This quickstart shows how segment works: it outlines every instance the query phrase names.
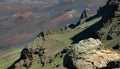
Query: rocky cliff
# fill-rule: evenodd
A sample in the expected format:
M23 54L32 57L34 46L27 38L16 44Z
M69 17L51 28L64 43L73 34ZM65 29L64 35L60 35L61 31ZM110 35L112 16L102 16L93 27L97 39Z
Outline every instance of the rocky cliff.
M88 18L92 15L94 14L92 13L91 9L87 8L85 8L83 12L81 14L80 20L80 24L84 23L86 20Z
M119 16L120 12L120 1L118 0L109 0L105 6L99 9L101 10L98 11L98 15L99 13L102 14L102 18L103 26L98 32L98 34L100 38L103 42L105 42L109 40L111 40L118 37L119 35L120 37L120 14Z

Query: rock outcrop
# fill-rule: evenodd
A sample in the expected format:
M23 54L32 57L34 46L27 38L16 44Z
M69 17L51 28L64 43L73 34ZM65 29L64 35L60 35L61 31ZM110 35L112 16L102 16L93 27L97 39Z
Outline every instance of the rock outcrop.
M53 32L47 31L49 32L41 32L38 36L37 43L34 41L30 43L21 51L21 55L19 59L14 62L8 69L24 69L22 68L31 69L35 69L30 67L34 66L33 67L36 65L35 64L39 65L38 67L40 67L42 69L47 69L45 68L50 69L46 67L48 66L46 65L52 64L50 65L55 64L53 65L54 69L61 67L62 67L64 68L62 64L62 61L60 61L68 51L68 48L62 47L62 44L60 45L61 44L56 41L52 41L54 40L49 41L46 39L47 35L51 34ZM57 64L56 61L59 61ZM38 69L40 68L36 68Z
M120 60L120 55L114 51L113 51L109 49L102 48L102 46L104 46L98 39L88 38L90 39L83 40L79 42L80 43L72 47L70 51L66 56L64 60L65 60L64 63L65 66L69 69L97 69L102 68L107 66L107 63L109 63L109 61ZM120 63L117 64L116 62L117 65L113 67L115 68L120 68L120 64L119 66ZM110 68L111 69L112 67Z
M81 15L80 19L81 17L81 19L89 17L92 13L92 12L89 8L85 8Z
M104 7L100 7L100 9L98 11L99 14L102 14L104 20L108 20L110 18L115 17L119 17L120 9L120 1L118 0L108 0L108 1Z
M89 8L85 8L83 12L81 14L80 20L80 24L85 22L86 19L90 17L93 13L92 12Z
M27 47L22 50L20 58L11 66L7 69L20 69L24 68L28 69L35 63L33 62L38 62L38 64L42 67L43 67L48 64L53 62L55 57L55 54L54 56L50 56L46 55L47 48L41 47L38 46L37 48L37 46L33 48L29 47L30 48ZM59 56L59 53L58 54Z
M104 44L103 44L97 39L90 38L88 39L82 40L77 44L76 45L71 47L65 48L59 49L61 48L56 48L57 46L57 44L52 44L52 45L52 49L51 46L49 46L51 43L49 45L49 42L47 43L48 45L48 46L45 44L43 42L45 41L44 40L41 41L43 41L42 43L39 43L42 45L36 45L34 46L31 44L30 44L25 48L22 50L21 54L20 59L17 60L13 65L8 68L9 69L20 69L25 68L29 69L30 68L36 64L40 66L42 69L46 69L50 68L47 66L50 64L54 64L52 68L55 69L67 69L65 68L70 69L103 69L107 68L109 69L116 68L120 68L120 56L119 51L115 51L107 48L104 48ZM41 38L42 38L41 34L40 37ZM46 41L47 42L47 40L45 40ZM44 44L43 46L42 44ZM54 47L54 51L53 49Z
M103 27L98 31L99 39L100 37L101 41L105 42L109 40L111 40L118 37L119 35L120 37L120 14L119 16L120 12L120 0L108 0L107 4L105 6L101 8L100 9L98 12L98 14L101 14L102 16Z
M92 9L86 8L85 8L81 14L79 21L78 20L77 24L70 24L68 27L72 29L73 29L80 25L84 23L90 19L91 19L91 17L93 14L91 10ZM73 12L74 12L74 11L73 10Z

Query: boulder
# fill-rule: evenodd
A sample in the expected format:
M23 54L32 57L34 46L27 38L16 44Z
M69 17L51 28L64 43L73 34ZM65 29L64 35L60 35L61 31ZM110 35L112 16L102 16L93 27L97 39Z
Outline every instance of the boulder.
M120 55L114 51L107 49L102 48L102 46L105 46L97 39L90 38L88 39L82 40L78 43L80 44L77 44L71 48L70 52L68 53L64 59L64 66L68 68L69 69L96 69L101 68L107 66L108 61L110 61L120 59Z

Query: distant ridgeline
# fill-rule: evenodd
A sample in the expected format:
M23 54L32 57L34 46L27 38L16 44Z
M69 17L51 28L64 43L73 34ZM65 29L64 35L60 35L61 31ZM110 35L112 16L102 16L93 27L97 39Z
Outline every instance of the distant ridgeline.
M0 3L4 3L13 2L26 3L34 3L47 4L54 4L52 3L57 4L65 2L72 2L76 0L0 0Z

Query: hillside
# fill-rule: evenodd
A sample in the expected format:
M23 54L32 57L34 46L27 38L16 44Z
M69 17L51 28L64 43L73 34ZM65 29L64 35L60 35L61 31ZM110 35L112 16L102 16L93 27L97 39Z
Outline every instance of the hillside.
M104 6L104 7L99 9L98 14L100 10L101 13L101 11L105 13L101 14L103 17L102 16L102 21L104 24L102 28L98 31L99 38L104 42L111 40L115 38L119 38L117 37L120 36L120 19L119 21L120 17L120 14L119 16L120 12L120 8L119 4L120 6L119 2L120 4L119 0L113 1L111 0L107 2L106 6ZM110 12L107 12L108 11Z
M63 31L59 30L61 31L54 31L42 32L39 34L37 39L36 39L32 42L27 45L25 49L23 49L21 55L20 59L16 62L15 61L15 65L13 64L9 69L15 68L14 67L19 69L19 67L21 68L25 68L23 66L23 64L27 65L25 66L26 68L35 69L33 68L38 69L40 68L45 69L51 69L56 68L54 67L60 64L62 65L63 61L62 63L64 57L64 51L63 52L63 54L60 53L61 51L74 44L70 44L73 42L70 38L74 37L76 33L77 34L81 32L80 31L82 32L83 31L88 27L99 21L101 19L100 17L95 19L94 18L94 22L89 22L84 24L77 28L73 30L69 30L68 28L68 31L67 31L63 29ZM24 58L23 57L24 53L25 54L25 52L31 53L31 57L29 62L29 58ZM41 55L40 59L39 60L39 55ZM60 55L63 56L63 57L60 58ZM56 59L52 57L55 57L56 55ZM35 54L34 54L35 52L37 53ZM39 52L41 54L38 54ZM35 62L32 62L33 60ZM25 64L24 62L25 59ZM26 60L28 59L28 61ZM49 62L50 60L50 64ZM32 58L32 61L31 60ZM32 63L32 66L31 64ZM37 52L38 51L38 53Z
M36 49L38 47L42 47L40 46L47 48L49 50L48 53L50 52L51 54L51 50L52 50L54 46L56 50L53 50L53 53L55 53L50 55L50 56L54 55L53 56L57 53L61 51L65 48L73 44L70 44L73 42L70 38L74 37L75 35L80 33L80 30L82 32L84 30L88 27L99 21L101 18L102 17L99 17L93 20L94 22L89 21L91 22L87 22L74 30L75 29L71 30L67 29L69 30L67 30L63 28L62 30L56 31L56 30L45 32L41 32L37 38L38 39L36 39L27 45L28 48L32 48ZM43 37L44 34L45 37ZM23 64L19 65L22 66L22 65ZM34 69L34 64L33 67Z
M96 14L89 9L87 8L82 12L81 16L76 24L69 24L64 26L63 28L59 29L50 30L44 31L39 32L36 39L35 39L29 43L26 44L26 47L21 50L22 49L15 49L19 51L15 51L12 53L10 54L14 54L13 58L10 57L11 58L8 59L12 61L8 61L7 64L2 64L0 65L0 69L47 69L119 69L120 67L120 39L119 41L120 35L120 26L119 17L120 19L119 13L119 9L120 1L118 0L108 0L108 1L105 6L99 8L97 13ZM63 23L67 20L73 16L75 16L80 13L79 12L75 10L72 10L50 20L48 24L45 24L45 26L48 25L48 28L51 24L53 26L58 24L59 26L58 22ZM24 39L26 35L22 36L20 36L20 41L23 37ZM21 15L24 19L24 14L23 12L22 15L20 13L20 17ZM15 41L15 44L17 40L13 40L13 44ZM18 59L16 61L12 58ZM13 56L8 53L9 55L7 56ZM35 16L31 16L34 18L35 18ZM31 14L30 15L34 14L29 12ZM16 53L18 54L20 55L16 55ZM31 37L30 35L28 38ZM30 18L28 17L27 17L28 19ZM15 39L17 38L15 37L14 37Z
M39 32L42 31L46 30L59 29L67 25L71 24L75 24L79 21L80 15L84 7L88 7L92 8L92 11L95 12L99 5L100 6L104 5L105 0L104 0L97 2L93 0L91 1L80 1L71 3L69 2L65 2L58 4L47 4L43 5L39 4L35 4L17 3L1 3L0 6L0 36L0 49L8 49L12 47L13 48L17 46L19 46L31 41L32 40L34 40ZM17 40L17 41L15 44L14 41ZM26 18L27 16L27 20ZM89 2L89 5L88 4Z
M23 49L21 53L21 57L10 67L8 69L16 68L17 69L21 68L36 69L42 68L43 69L82 69L88 69L86 68L93 69L101 69L107 68L105 69L114 68L120 68L119 63L120 58L119 51L118 52L110 49L103 45L99 40L95 40L90 38L90 37L103 39L102 38L103 37L99 37L99 35L95 34L98 30L101 34L101 30L104 28L110 27L110 30L112 26L108 26L111 25L111 24L107 24L109 20L111 20L119 18L119 15L117 18L112 16L113 12L108 11L110 12L108 15L104 16L102 15L105 14L107 12L102 10L103 14L99 14L99 12L95 15L89 16L86 18L84 23L80 24L79 24L73 29L66 27L61 30L57 31L53 30L54 31L40 32L41 33L37 36L39 37L32 42L27 45L26 48ZM112 30L109 31L110 32L115 33L117 29L118 34L115 35L118 37L120 32L119 29L119 25L116 24L119 23L114 21L112 24L116 26L116 30L114 30L114 32L112 32ZM114 2L114 1L109 0L106 6L110 6L109 10L113 10L112 7L111 7ZM107 65L113 61L116 65L112 66L113 65ZM108 29L104 29L104 32L107 33L108 31L106 31ZM109 14L110 17L106 20L105 17L108 17ZM85 17L87 13L85 11L82 13L86 13L85 15ZM114 54L115 58L111 57L114 56L111 54ZM101 58L105 60L100 61ZM89 38L91 39L85 40L83 39L86 39ZM79 44L73 44L76 43L79 42ZM101 62L101 66L99 63L97 62ZM113 11L117 12L116 10ZM104 5L103 9L105 7ZM114 9L116 7L115 5ZM104 9L106 10L108 8ZM88 14L90 14L89 11ZM84 14L80 15L83 16L83 15ZM106 36L105 36L106 38L108 37ZM104 42L105 44L104 40L102 40ZM71 45L72 47L72 48L70 47ZM112 37L115 38L117 37ZM112 58L107 58L110 57ZM108 61L109 61L111 62L107 62ZM116 21L118 21L117 19ZM109 63L107 64L105 63ZM82 18L83 20L83 17ZM96 18L93 18L94 17ZM104 23L105 22L107 23ZM93 31L90 31L91 30ZM75 45L77 46L74 46ZM82 62L84 63L81 63Z

